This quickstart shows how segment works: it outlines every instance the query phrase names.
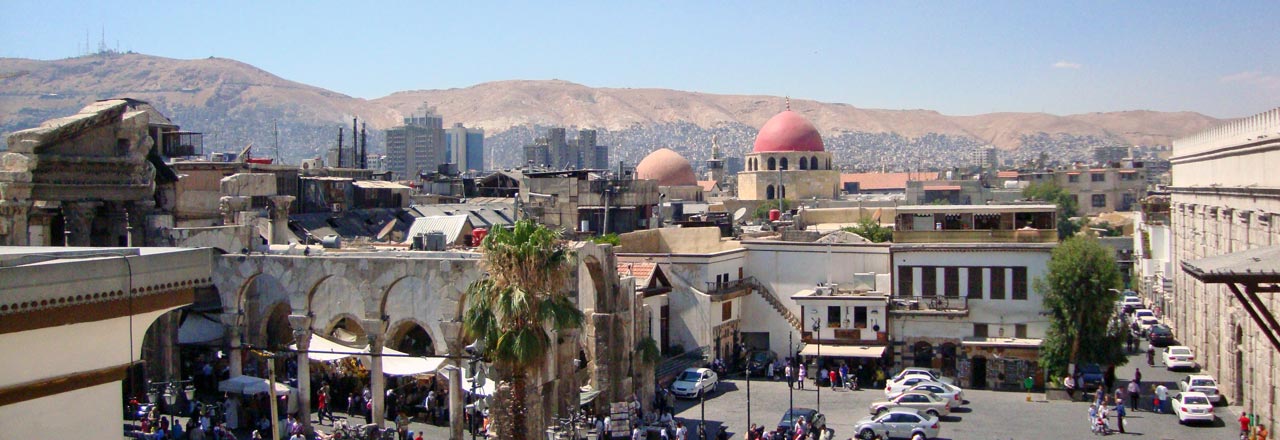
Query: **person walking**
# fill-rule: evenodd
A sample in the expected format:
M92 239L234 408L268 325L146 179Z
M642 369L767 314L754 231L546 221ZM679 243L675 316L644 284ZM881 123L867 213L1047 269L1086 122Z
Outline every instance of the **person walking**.
M804 383L807 378L807 367L804 363L800 363L798 370L798 378L797 376L798 389L804 390Z
M832 391L836 391L838 384L838 375L837 370L833 369L828 372L830 385Z
M1133 411L1137 411L1139 408L1140 387L1136 379L1129 382L1127 391L1130 403L1130 407Z
M1248 434L1251 422L1251 420L1246 412L1245 414L1242 414L1238 421L1240 424L1241 437L1246 437Z
M1123 400L1117 400L1115 408L1117 420L1117 427L1120 433L1125 433L1125 429L1124 418L1126 414L1126 409Z
M1134 380L1140 388L1141 382L1142 374L1140 370L1140 369L1135 367Z
M794 388L794 380L793 369L792 365L788 362L785 367L784 374L788 383L788 388Z
M1167 394L1168 390L1165 386L1161 384L1155 388L1155 393L1158 404L1157 405L1157 413L1164 413L1164 408L1166 404L1167 398Z

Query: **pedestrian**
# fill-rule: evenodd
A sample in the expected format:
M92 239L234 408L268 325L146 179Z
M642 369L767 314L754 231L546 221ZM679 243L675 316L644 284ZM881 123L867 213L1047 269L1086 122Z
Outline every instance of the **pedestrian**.
M1254 438L1256 440L1268 440L1269 432L1264 424L1259 424Z
M1068 374L1063 379L1063 384L1065 389L1068 394L1071 401L1074 401L1075 383L1072 375Z
M318 424L323 425L326 412L327 408L327 403L328 397L326 392L323 386L317 394Z
M1149 367L1154 367L1154 347L1149 345L1147 351L1147 362Z
M1164 407L1167 401L1167 395L1168 389L1162 384L1156 387L1155 392L1156 398L1158 403L1157 408L1157 412L1162 413L1164 412Z
M1240 425L1241 436L1243 437L1247 436L1251 422L1251 420L1247 414L1242 414L1238 421Z
M688 429L684 426L683 422L677 422L676 435L676 440L688 440Z
M777 361L776 360L768 363L767 369L769 380L771 381L775 380L775 369Z
M790 388L794 388L794 383L793 368L789 362L785 367L784 374L785 374L789 389Z
M837 377L838 375L836 370L833 369L829 371L829 380L832 392L837 389L838 382Z
M1123 400L1117 400L1116 405L1117 426L1120 433L1125 433L1124 418L1126 414L1126 409Z
M885 386L884 382L886 378L885 370L881 367L877 367L876 372L876 387L879 388Z
M804 383L807 378L807 367L804 363L800 363L798 370L798 378L797 376L798 389L804 390Z
M1140 387L1136 379L1129 382L1127 391L1129 396L1130 406L1131 410L1136 411L1140 408L1138 406L1139 402L1140 392Z
M1125 387L1119 387L1115 389L1115 395L1114 399L1117 404L1125 401Z
M1141 382L1142 374L1140 370L1140 369L1135 367L1134 380L1140 388Z

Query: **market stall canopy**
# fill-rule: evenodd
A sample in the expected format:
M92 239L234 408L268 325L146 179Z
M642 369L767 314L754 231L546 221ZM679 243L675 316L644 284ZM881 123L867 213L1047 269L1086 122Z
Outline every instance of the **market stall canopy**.
M190 313L186 318L178 329L178 344L203 344L217 341L223 338L224 333L224 326L214 318L198 313Z
M250 376L238 376L219 382L218 390L222 392L226 392L249 395L268 393L270 389L270 381L266 379ZM289 386L280 382L276 382L275 386L277 394L282 395L289 395L292 399L296 394L296 390Z
M351 346L345 345L322 337L313 333L311 336L307 355L309 359L322 362L338 360L361 353L368 353L367 345ZM296 343L289 347L294 350L298 349Z
M601 390L587 389L589 390L580 390L580 406L585 406L594 401L597 396L601 394Z
M821 355L824 357L846 357L869 358L878 358L882 357L885 351L886 347L882 346L853 346L831 345L821 345ZM819 352L819 344L807 344L800 354L804 356L818 356Z
M398 376L405 376L437 372L444 360L442 357L407 357L410 355L388 348L383 348L382 369L383 373L387 375Z

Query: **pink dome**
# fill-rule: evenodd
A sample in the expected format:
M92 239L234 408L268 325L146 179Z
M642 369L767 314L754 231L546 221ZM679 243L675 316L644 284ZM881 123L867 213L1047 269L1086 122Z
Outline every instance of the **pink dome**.
M647 155L636 167L636 172L639 179L657 180L660 186L674 186L697 185L697 180L692 168L690 162L677 153L667 148L661 148Z
M754 144L753 153L815 151L813 152L824 151L824 146L820 135L815 127L805 118L790 110L786 110L776 115L766 122L759 132Z

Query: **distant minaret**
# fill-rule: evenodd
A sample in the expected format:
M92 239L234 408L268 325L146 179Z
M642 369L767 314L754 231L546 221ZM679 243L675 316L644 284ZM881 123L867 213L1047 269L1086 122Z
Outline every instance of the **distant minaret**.
M709 179L719 183L723 183L724 175L724 164L721 158L717 135L712 135L712 141L711 158L705 163L708 170Z

